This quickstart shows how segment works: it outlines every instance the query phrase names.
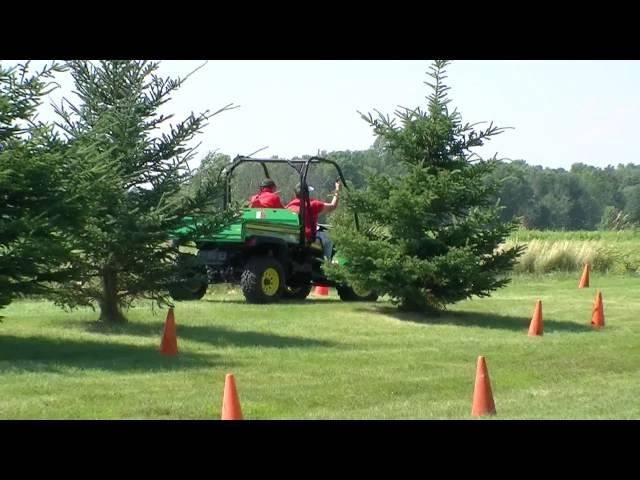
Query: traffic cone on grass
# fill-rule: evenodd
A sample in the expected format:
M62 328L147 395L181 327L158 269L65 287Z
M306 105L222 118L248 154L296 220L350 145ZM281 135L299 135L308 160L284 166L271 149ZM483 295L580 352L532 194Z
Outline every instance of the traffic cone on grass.
M542 336L543 334L542 306L541 300L537 300L534 310L528 333L528 336Z
M316 285L316 286L313 293L317 296L328 296L329 294L329 287L328 287L324 285Z
M586 264L584 266L582 275L579 284L578 289L584 288L588 288L589 286L589 266L590 265Z
M221 420L243 420L239 399L235 383L234 375L229 373L225 375L225 380L223 398L221 416Z
M496 415L496 411L489 377L484 356L478 356L477 365L472 407L471 415L474 416Z
M177 344L176 329L174 313L174 308L170 307L166 318L164 330L161 342L160 351L161 355L168 356L176 356L178 353Z
M601 292L598 292L593 307L591 324L593 328L602 328L605 324L603 307L602 298Z

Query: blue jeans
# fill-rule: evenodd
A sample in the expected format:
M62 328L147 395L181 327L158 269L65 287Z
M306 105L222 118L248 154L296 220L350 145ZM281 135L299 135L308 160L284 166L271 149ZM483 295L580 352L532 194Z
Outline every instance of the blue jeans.
M328 236L326 231L320 230L316 232L316 239L320 241L323 249L323 254L326 260L330 262L332 255L333 243Z

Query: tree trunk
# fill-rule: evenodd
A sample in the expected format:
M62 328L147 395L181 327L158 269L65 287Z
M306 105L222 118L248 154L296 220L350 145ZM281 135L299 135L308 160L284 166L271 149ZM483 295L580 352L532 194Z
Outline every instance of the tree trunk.
M100 309L100 321L113 324L116 323L126 323L127 320L120 310L117 293L117 275L115 271L109 267L105 267L103 271L103 298L99 301Z
M400 311L416 313L424 313L428 310L427 306L425 302L421 302L411 298L403 298L397 307Z
M424 292L419 289L411 289L409 294L406 295L400 299L399 310L407 312L414 312L432 316L436 316L442 313L442 310L435 305L431 304L427 298Z

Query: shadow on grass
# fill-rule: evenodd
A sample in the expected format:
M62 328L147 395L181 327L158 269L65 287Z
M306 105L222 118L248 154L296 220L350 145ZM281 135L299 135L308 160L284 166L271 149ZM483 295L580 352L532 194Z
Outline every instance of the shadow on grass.
M521 331L527 331L530 324L531 318L519 317L477 312L465 312L449 311L425 314L401 311L391 306L374 306L370 308L360 308L356 310L363 312L374 312L394 317L400 320L423 324L444 325L453 325L467 327L480 327L494 329ZM573 322L543 318L544 332L564 331L573 332L583 332L593 330L589 324L581 324Z
M252 331L237 331L213 325L182 325L177 319L176 331L179 346L181 339L190 340L221 347L235 346L240 347L262 347L285 348L320 347L327 347L338 346L333 342L301 337L284 336L275 334ZM158 346L160 341L164 327L164 321L151 323L137 323L133 322L123 325L113 326L105 325L99 322L94 322L83 324L87 332L109 335L130 335L154 337L158 339Z
M159 340L157 346L147 346L100 342L38 336L26 337L6 335L0 335L0 371L19 370L47 372L57 372L64 368L97 369L126 372L145 371L169 371L188 368L210 367L216 365L216 355L201 355L180 352L177 357L164 357L159 354Z

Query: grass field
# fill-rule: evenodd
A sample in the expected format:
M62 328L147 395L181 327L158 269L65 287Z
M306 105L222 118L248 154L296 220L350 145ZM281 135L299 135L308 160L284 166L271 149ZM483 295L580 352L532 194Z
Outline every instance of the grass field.
M217 292L198 302L180 302L175 308L180 355L175 358L160 357L158 349L166 311L152 312L145 304L129 312L130 325L108 328L93 322L97 315L89 310L67 313L43 301L18 301L5 310L0 329L0 418L101 419L219 419L225 372L234 372L245 419L468 419L470 410L477 355L486 356L498 414L496 418L536 419L640 418L640 294L640 278L629 276L591 276L591 288L578 290L576 275L549 277L516 277L511 285L488 298L462 302L437 319L399 313L388 303L351 304L340 302L335 295L300 303L259 306L245 304L237 292ZM543 299L544 337L528 338L526 334L536 298ZM606 327L599 331L590 329L591 311L597 288L603 292Z

